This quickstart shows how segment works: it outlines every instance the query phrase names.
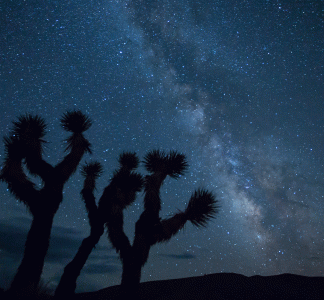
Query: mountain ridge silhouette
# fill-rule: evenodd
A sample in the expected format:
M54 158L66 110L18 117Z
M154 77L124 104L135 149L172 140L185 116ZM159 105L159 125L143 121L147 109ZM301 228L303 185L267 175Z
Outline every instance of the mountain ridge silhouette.
M223 299L318 299L323 299L324 293L324 277L318 276L311 277L286 273L278 275L268 276L254 275L250 277L241 274L233 273L215 273L201 276L176 279L144 282L140 283L139 295L139 299L144 300L153 299L157 300L180 299L186 300ZM113 299L119 299L119 286L113 286L95 292L75 294L75 300Z

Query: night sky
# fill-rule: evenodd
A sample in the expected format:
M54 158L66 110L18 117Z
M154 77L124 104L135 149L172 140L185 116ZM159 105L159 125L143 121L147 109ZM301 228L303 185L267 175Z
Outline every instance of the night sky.
M219 214L205 229L197 229L190 224L168 243L153 246L147 263L142 271L142 281L178 278L221 272L234 272L250 276L289 273L313 276L323 276L324 264L324 177L323 135L324 71L324 1L256 0L197 1L191 0L130 1L125 0L37 1L6 0L0 6L0 121L1 137L8 134L14 120L22 114L29 113L45 118L48 128L44 158L54 166L63 158L65 146L62 141L69 135L60 127L59 119L68 110L79 109L93 120L93 126L84 134L92 144L93 154L84 155L82 163L97 160L103 165L105 171L98 181L96 195L97 201L118 164L117 157L123 151L135 151L141 159L151 149L176 150L185 154L190 166L185 175L177 180L167 178L161 190L162 217L184 208L194 190L202 186L215 193L221 207ZM83 182L79 168L65 186L63 203L55 217L50 246L43 272L44 280L52 289L56 286L66 264L71 260L90 229L84 205L80 196ZM0 287L7 288L20 263L31 218L25 207L10 194L5 183L0 183ZM121 264L105 233L89 258L78 280L77 292L92 291L121 283ZM125 231L132 241L135 222L143 209L143 195L139 194L136 203L125 211ZM1 163L5 155L2 141L0 147ZM138 171L147 174L141 166Z

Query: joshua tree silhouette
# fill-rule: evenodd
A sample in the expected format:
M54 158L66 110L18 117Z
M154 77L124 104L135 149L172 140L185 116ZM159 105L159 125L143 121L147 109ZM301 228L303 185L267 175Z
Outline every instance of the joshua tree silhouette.
M161 208L160 189L167 175L176 179L182 175L188 166L185 156L174 151L167 154L162 151L152 150L144 158L145 169L151 174L144 177L132 170L138 168L139 161L135 153L127 152L122 153L119 158L120 168L114 171L112 178L103 193L97 205L93 194L96 180L102 173L102 166L97 162L90 163L83 166L81 173L85 178L81 195L87 209L89 222L91 228L90 235L84 239L74 259L65 267L64 272L55 293L56 298L73 294L76 287L76 281L89 255L101 237L106 226L109 239L119 255L123 265L123 270L121 283L122 291L129 295L135 296L138 290L141 276L141 270L148 258L150 249L154 244L168 241L184 227L185 223L189 221L198 227L205 227L210 219L215 217L219 207L213 194L203 189L196 190L192 195L184 212L180 211L169 218L161 219L159 215ZM44 120L38 116L25 115L18 118L9 136L4 136L5 158L0 175L0 180L6 182L10 191L15 197L26 205L33 218L32 224L28 234L23 258L6 296L21 299L36 292L39 284L46 254L48 249L53 219L63 198L62 194L64 185L76 169L85 153L91 153L90 142L82 135L91 125L91 120L79 111L68 111L60 120L62 127L73 134L66 140L67 144L65 151L70 151L61 162L54 167L45 161L42 157L46 125ZM132 246L123 229L123 210L135 201L136 193L140 191L144 185L144 210L135 226L135 236ZM36 189L34 184L23 171L25 165L30 174L41 178L44 186L40 189Z
M198 227L205 227L210 219L215 217L219 207L214 195L206 190L202 189L196 190L192 195L184 212L180 211L171 217L161 220L159 213L161 209L160 189L164 180L168 175L172 178L177 178L183 174L188 165L184 155L173 151L166 155L163 151L152 150L144 157L144 163L147 170L152 174L145 176L144 189L144 210L135 226L135 235L133 245L131 245L123 230L123 211L126 206L125 202L120 202L117 197L112 197L105 211L106 219L105 225L108 230L108 235L109 239L119 255L123 265L121 285L124 296L133 296L137 294L141 276L141 270L148 258L150 249L156 243L168 241L182 229L187 221L189 221Z
M107 220L107 211L115 211L115 202L119 203L118 209L121 205L124 208L133 203L137 192L141 190L143 185L143 180L141 175L131 171L138 166L139 161L134 153L125 152L121 154L119 158L120 168L114 172L113 177L108 185L105 189L99 201L99 205L97 207L93 193L95 186L95 180L99 177L102 172L102 168L100 163L96 162L84 165L81 173L85 177L84 184L81 194L86 206L89 222L91 228L90 235L84 239L74 259L65 267L64 272L55 293L55 297L60 299L63 297L71 296L75 291L76 285L76 281L86 261L92 250L96 245L104 232L104 225ZM113 215L113 220L119 222L120 219L118 210Z
M60 121L64 130L72 133L70 137L66 140L67 144L65 151L69 151L62 161L54 167L45 161L42 157L44 140L42 139L46 132L46 125L44 120L38 116L26 115L18 117L18 121L13 122L14 127L9 136L4 137L5 153L5 158L0 176L1 180L6 182L10 191L15 197L26 205L33 217L31 227L28 234L23 258L9 289L8 294L16 298L24 298L29 294L34 293L37 289L40 279L44 263L44 259L48 249L53 219L56 212L63 198L62 193L64 185L70 177L75 171L84 154L88 152L91 153L90 144L83 134L91 125L91 120L79 111L69 111L63 115ZM31 175L40 177L43 182L43 187L39 190L35 189L35 184L29 180L23 169L24 164L27 168Z

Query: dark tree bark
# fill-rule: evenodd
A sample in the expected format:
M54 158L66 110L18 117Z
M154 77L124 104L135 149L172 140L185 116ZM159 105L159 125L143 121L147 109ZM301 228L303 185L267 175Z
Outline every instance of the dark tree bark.
M10 287L8 293L11 297L16 299L26 297L26 292L31 298L31 293L36 293L39 283L49 243L53 219L63 198L62 194L64 185L70 177L75 171L81 159L86 152L91 152L88 140L83 136L82 132L88 129L91 125L91 121L79 111L72 111L65 114L61 120L61 124L64 129L73 133L68 139L66 148L69 152L62 161L55 168L42 159L42 146L45 142L42 138L45 134L45 130L46 126L44 120L37 116L34 117L30 115L19 117L18 121L14 122L14 128L9 137L4 138L6 156L2 171L1 172L0 179L8 184L9 189L15 197L26 205L33 217L32 225L28 234L25 246L24 256ZM25 164L30 173L41 178L44 184L42 190L36 190L33 182L29 180L23 170L22 164Z
M108 237L114 247L119 254L123 265L123 269L121 285L122 297L132 297L134 300L138 295L141 271L148 259L150 248L156 243L168 241L182 229L187 221L189 221L199 227L204 227L209 219L214 218L218 210L217 203L213 194L202 189L195 191L191 197L185 212L181 211L169 218L161 220L159 216L161 208L160 189L166 177L176 178L182 175L187 166L184 155L172 151L167 155L163 152L155 150L147 154L144 161L146 169L152 174L145 177L145 185L144 210L135 226L135 235L133 245L130 245L129 241L123 230L123 211L124 207L116 202L110 210L110 214L106 223L108 231Z
M102 223L102 228L97 228L99 229L83 240L81 245L77 253L71 262L64 268L64 272L56 289L55 293L55 297L59 299L63 299L61 298L71 296L74 294L76 287L76 283L77 279L89 256L93 249L99 241L104 231L104 226Z
M19 296L24 297L32 293L37 290L38 283L39 283L44 263L45 258L49 244L49 239L52 227L53 217L43 216L35 216L32 222L27 238L23 259L13 280L10 289L16 292L20 290Z
M138 164L138 160L135 154L126 152L120 155L119 161L120 163L120 168L114 172L114 175L111 181L105 189L101 197L97 206L93 192L95 188L95 180L102 172L102 166L97 162L83 166L82 174L85 178L84 182L84 186L81 192L82 198L85 204L91 229L90 236L83 240L82 244L73 260L65 267L64 272L55 293L55 298L60 299L63 297L68 297L74 294L76 287L76 281L83 267L91 252L99 240L104 231L104 227L105 223L110 224L119 224L118 229L122 226L122 208L114 203L118 202L122 207L126 207L135 201L135 193L141 190L143 183L142 177L139 174L131 172ZM123 232L114 231L110 231L110 237L114 240L116 244L120 243L119 248L126 249L124 242L128 242L127 236L123 236Z

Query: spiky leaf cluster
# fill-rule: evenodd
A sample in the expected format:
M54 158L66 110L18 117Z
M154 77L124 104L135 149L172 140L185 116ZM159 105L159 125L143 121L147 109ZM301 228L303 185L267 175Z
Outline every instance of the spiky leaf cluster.
M177 178L181 175L183 175L188 166L186 159L184 154L179 153L175 151L170 151L169 155L163 151L157 150L153 150L148 153L144 158L144 163L145 167L149 172L153 173L157 172L161 172L173 178Z
M46 129L47 125L45 124L45 120L37 115L36 116L28 115L27 114L22 116L18 117L18 121L14 121L13 135L14 135L21 139L40 139L45 136L46 132Z
M187 207L185 211L186 218L193 224L198 227L206 227L207 223L211 218L215 218L216 213L220 210L214 195L210 192L203 189L197 189L192 195L190 199Z
M23 149L21 141L15 136L9 136L11 137L4 136L3 138L5 149L5 153L6 159L8 159L21 160L24 156L24 155L22 151Z
M81 170L81 175L85 177L90 176L96 179L102 174L103 170L103 168L102 166L99 162L95 161L97 162L86 163L83 166Z
M177 178L180 176L184 175L185 170L188 168L188 164L186 160L186 158L184 154L178 153L175 151L170 151L169 155L167 156L168 166L168 175L173 178Z
M74 111L69 111L63 115L63 116L60 121L61 122L61 126L67 131L75 133L81 133L89 129L92 124L91 119L78 110Z
M92 154L91 145L89 141L82 135L72 135L65 140L65 141L67 144L65 151L69 151L70 150L74 147L81 149L84 149L84 151L89 153Z
M135 152L123 152L119 157L118 162L120 163L121 167L125 169L130 171L138 167L139 161L138 157L137 157Z
M142 190L143 184L143 179L141 175L137 173L133 172L129 173L130 172L121 172L115 171L110 183L105 189L103 194L99 201L99 206L103 212L107 209L111 209L111 205L113 204L122 209L124 209L135 201L136 193Z
M128 192L132 191L135 192L139 192L142 188L144 184L143 176L138 173L134 172L126 173L128 172L115 172L112 179L111 183L116 186L122 189L123 191Z

